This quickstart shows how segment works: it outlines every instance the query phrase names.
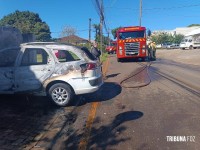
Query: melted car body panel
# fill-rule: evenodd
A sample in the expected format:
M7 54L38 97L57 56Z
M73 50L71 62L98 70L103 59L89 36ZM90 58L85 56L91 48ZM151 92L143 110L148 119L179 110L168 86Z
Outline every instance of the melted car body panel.
M91 60L86 56L84 52L77 48L73 46L63 45L48 45L22 44L20 50L17 54L13 62L12 67L6 66L4 65L0 66L0 93L9 93L7 92L14 93L20 92L39 93L43 92L46 96L46 87L51 83L56 81L60 82L61 81L66 83L70 85L74 90L76 94L88 93L88 92L97 90L101 85L100 84L92 88L88 81L101 77L102 75L99 62ZM82 73L80 65L90 63L95 63L97 67L93 70L88 70Z

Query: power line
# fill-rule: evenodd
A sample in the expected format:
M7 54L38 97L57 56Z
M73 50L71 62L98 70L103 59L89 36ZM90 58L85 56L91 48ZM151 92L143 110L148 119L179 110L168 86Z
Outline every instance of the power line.
M93 4L93 5L95 8L97 13L102 20L103 26L104 24L104 28L108 34L108 31L109 33L107 25L105 21L105 17L104 8L103 1L101 0L101 3L100 0L91 0Z
M187 5L177 6L165 8L147 8L143 10L164 10L177 9L185 8L188 7L186 8L191 7L196 7L200 6L200 4L195 4L191 5Z
M148 8L143 8L143 10L163 10L178 9L192 7L196 7L200 6L199 2L198 4L186 5L178 6L168 7L160 8L162 7ZM126 8L112 7L107 7L105 8L119 9L133 10L137 11L140 9L135 8L137 9L130 8Z

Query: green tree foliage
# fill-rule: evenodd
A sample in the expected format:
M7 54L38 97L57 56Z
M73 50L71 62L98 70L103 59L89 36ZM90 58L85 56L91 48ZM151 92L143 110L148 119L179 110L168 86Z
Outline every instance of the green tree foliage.
M93 24L93 26L95 30L95 39L97 42L97 39L100 35L100 24Z
M122 27L118 27L113 29L111 30L113 31L111 31L114 38L115 40L116 38L116 34L118 29Z
M151 36L151 40L157 43L157 44L170 43L180 43L181 41L184 37L184 35L178 34L173 35L173 36L170 34L165 33L162 33L154 35Z
M49 26L44 22L41 19L37 13L35 13L27 11L21 11L21 12L17 10L15 12L3 17L0 21L0 26L11 26L19 29L23 35L24 34L31 33L35 35L37 41L48 41L51 39Z
M98 44L99 42L98 46L99 50L101 46L100 45L100 24L93 24L93 28L95 29L95 40ZM103 43L102 48L103 52L104 51L107 44L108 46L110 39L106 36L103 35L102 38L102 45Z
M173 43L179 43L183 40L184 36L185 35L180 34L176 34L178 35L175 35L173 39Z
M200 26L200 24L192 24L187 27L199 26Z

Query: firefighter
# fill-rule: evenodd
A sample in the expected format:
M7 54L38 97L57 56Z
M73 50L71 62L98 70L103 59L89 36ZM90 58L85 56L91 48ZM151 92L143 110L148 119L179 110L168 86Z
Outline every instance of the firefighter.
M152 59L155 60L156 60L156 43L155 42L151 42L151 47L150 45L152 52Z
M148 55L148 59L151 60L152 60L153 56L151 44L153 42L149 42L147 45Z
M96 59L99 60L100 60L101 51L97 48L98 44L95 42L92 43L91 52Z

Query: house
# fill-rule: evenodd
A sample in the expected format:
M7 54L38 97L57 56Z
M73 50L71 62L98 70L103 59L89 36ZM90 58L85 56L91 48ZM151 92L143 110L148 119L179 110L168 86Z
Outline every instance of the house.
M199 26L194 26L192 27L182 27L176 28L173 30L157 30L152 32L152 35L160 34L161 33L165 33L173 35L177 34L181 34L185 36L186 35L193 31L194 31L200 28Z
M75 45L84 45L90 42L89 41L89 40L84 39L75 35L71 35L69 36L63 37L59 39L59 42L65 43L69 43Z

